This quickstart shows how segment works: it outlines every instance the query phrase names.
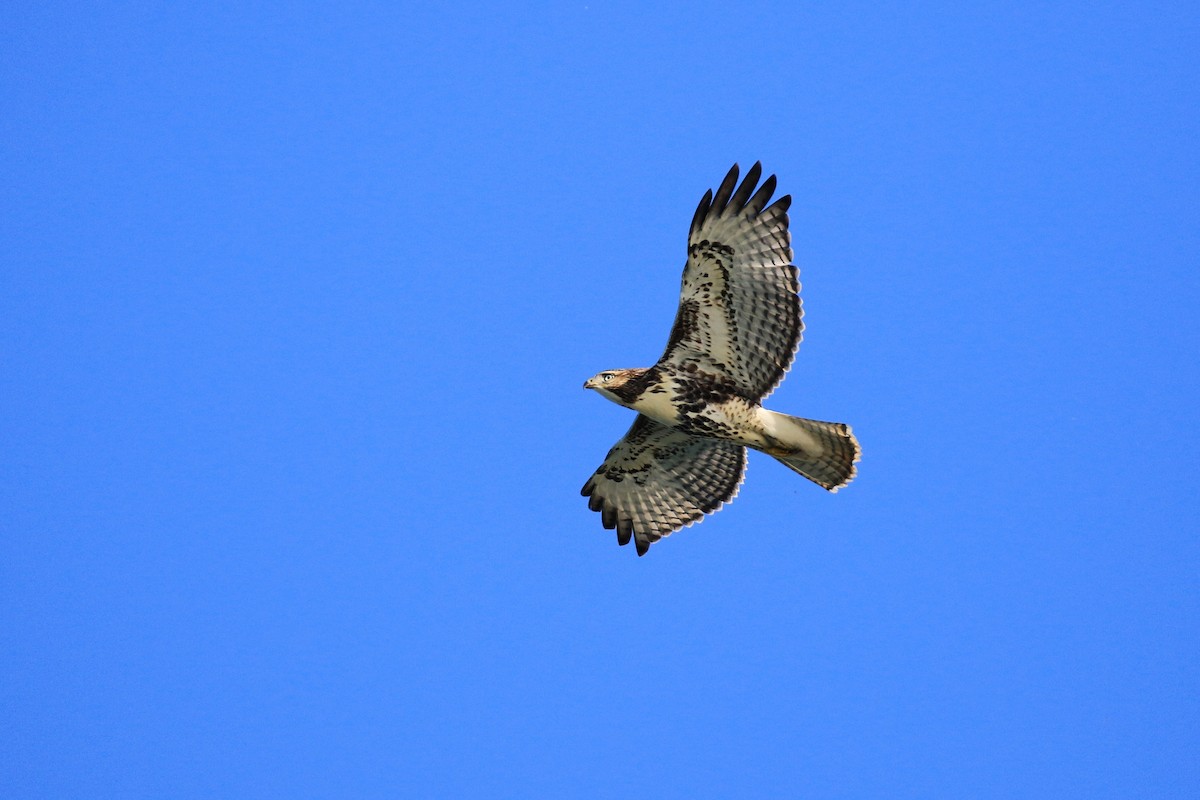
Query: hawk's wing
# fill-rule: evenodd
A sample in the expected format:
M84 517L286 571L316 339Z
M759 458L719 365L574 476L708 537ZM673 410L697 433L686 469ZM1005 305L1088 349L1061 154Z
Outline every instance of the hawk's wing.
M619 544L626 545L633 536L639 556L643 555L652 543L716 510L735 496L744 474L746 463L745 447L724 441L693 436L639 414L630 430L609 452L604 462L583 487L581 493L589 498L589 508L601 512L604 527L617 530Z
M660 361L689 371L696 369L728 379L752 398L759 399L773 391L791 364L803 330L797 267L793 266L787 212L792 198L785 196L766 207L777 183L773 174L755 191L761 172L761 164L755 163L735 193L739 168L735 163L714 196L710 190L699 204L690 229L687 263L683 274L680 305L666 350Z

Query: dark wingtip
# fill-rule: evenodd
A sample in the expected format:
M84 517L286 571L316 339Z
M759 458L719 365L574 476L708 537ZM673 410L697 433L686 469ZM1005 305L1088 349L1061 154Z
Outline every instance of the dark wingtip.
M616 528L617 524L617 510L611 506L605 505L601 510L601 519L603 527L610 530Z
M728 203L728 207L736 214L744 208L752 192L757 185L762 173L761 162L756 162L746 174L741 184Z
M633 528L632 521L626 518L619 518L617 528L618 540L620 544L624 544L629 541L633 534Z
M695 231L703 222L711 206L713 195L711 188L704 195L697 208L692 221L690 231Z
M734 190L739 172L739 167L736 162L731 168L717 190L712 203L712 209L713 213L720 215L725 209L729 199Z
M628 529L624 529L621 527L617 527L617 538L619 546L624 546L629 544L631 540L632 530Z
M750 210L752 214L758 214L765 208L775 190L777 182L775 175L770 175L757 190L749 201L746 207Z
M639 557L644 556L648 551L651 543L639 537L635 542L637 553Z

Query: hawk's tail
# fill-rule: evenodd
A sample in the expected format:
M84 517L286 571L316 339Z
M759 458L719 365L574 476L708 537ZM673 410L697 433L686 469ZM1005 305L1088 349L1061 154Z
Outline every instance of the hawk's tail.
M860 460L861 449L849 425L813 420L767 411L771 445L764 450L789 468L810 480L833 492L846 485L856 476L855 464Z

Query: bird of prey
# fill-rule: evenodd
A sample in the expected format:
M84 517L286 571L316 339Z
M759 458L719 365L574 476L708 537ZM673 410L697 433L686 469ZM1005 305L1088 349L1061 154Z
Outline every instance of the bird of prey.
M791 366L803 329L797 267L793 266L787 212L792 198L786 195L768 205L777 185L774 174L758 185L762 170L756 162L738 187L739 166L733 165L715 193L706 192L691 223L679 306L664 354L653 367L603 371L583 383L611 401L639 412L632 426L582 488L590 509L601 513L604 528L615 529L620 546L634 541L639 556L645 554L652 543L716 510L735 497L744 476L747 446L771 455L792 470L832 492L852 481L861 450L848 425L790 416L765 409L761 404Z

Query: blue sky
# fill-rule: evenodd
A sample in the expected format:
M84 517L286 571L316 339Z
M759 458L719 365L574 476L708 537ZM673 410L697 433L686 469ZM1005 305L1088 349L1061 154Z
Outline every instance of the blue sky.
M5 797L1196 797L1200 792L1198 458L1200 16L1193 4L667 4L654 9L593 1L424 8L402 4L8 4L0 34L0 779ZM760 161L792 198L791 224L809 328L795 368L770 403L778 411L852 423L865 451L857 482L833 497L757 453L736 503L635 558L577 494L632 415L579 386L600 369L651 364L667 340L693 208L732 164Z

